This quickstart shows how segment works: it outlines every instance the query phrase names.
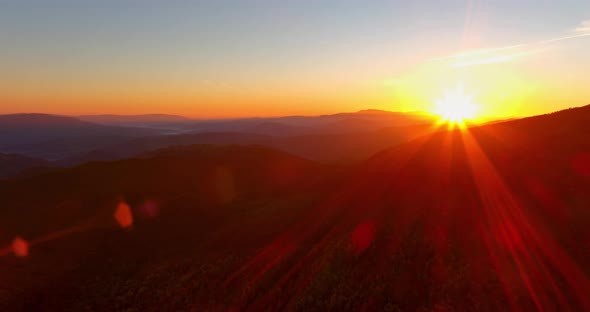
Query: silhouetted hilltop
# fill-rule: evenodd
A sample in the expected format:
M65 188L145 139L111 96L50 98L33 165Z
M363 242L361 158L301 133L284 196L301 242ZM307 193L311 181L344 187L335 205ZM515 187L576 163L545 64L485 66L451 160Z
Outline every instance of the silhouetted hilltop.
M489 126L497 126L499 130L504 127L522 131L533 131L538 133L542 136L553 136L558 137L566 135L572 135L575 131L586 130L587 125L590 123L590 105L579 107L571 108L543 115L523 118L495 124Z

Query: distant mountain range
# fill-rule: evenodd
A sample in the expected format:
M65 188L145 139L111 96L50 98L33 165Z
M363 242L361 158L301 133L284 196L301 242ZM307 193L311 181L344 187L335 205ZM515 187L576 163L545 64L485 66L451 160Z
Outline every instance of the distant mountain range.
M192 120L184 117L171 115L136 115L132 116L110 115L93 115L73 117L38 114L24 114L0 115L0 152L23 155L25 157L46 159L56 166L70 166L90 161L119 159L140 155L155 149L177 145L204 144L258 144L276 148L310 159L325 162L346 162L359 161L383 148L393 145L426 133L433 120L432 116L418 113L397 113L374 110L367 110L354 113L316 116L296 116L265 118L252 118L229 120Z
M400 127L414 125L431 123L436 120L434 116L423 113L404 113L375 110L364 110L358 112L316 116L295 116L260 118L250 118L231 120L215 120L196 122L185 129L200 132L251 132L275 136L286 136L316 134L340 134L364 131L370 131L390 127Z

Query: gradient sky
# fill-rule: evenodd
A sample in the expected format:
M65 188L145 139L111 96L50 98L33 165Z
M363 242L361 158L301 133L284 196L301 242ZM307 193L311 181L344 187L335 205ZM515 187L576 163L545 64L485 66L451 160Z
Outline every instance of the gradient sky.
M590 0L509 0L427 1L385 0L365 1L277 0L203 1L95 0L0 0L0 113L29 112L72 114L114 113L118 114L167 113L201 117L257 116L329 113L374 108L398 111L432 110L435 101L459 84L473 97L482 115L505 116L531 115L590 103L590 35Z

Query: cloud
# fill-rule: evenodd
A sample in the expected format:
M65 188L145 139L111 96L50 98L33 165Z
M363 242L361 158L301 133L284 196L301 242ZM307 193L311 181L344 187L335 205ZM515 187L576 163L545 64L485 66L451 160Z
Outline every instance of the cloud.
M556 42L561 41L578 38L590 36L590 29L589 32L566 36L555 38L549 39L539 42L539 44L547 44Z
M440 59L441 60L447 60L449 66L457 68L475 66L495 64L509 62L543 52L545 43L541 42L536 43L522 44L493 48L468 51L456 54Z
M459 53L437 58L431 59L427 61L448 61L450 67L464 67L493 64L508 62L538 53L544 51L549 44L553 44L557 42L575 39L585 37L590 37L590 19L580 23L576 28L561 36L534 42L525 43L465 51Z
M579 26L574 29L575 32L580 33L590 33L590 20L585 20L587 21L583 21Z
M520 44L516 45L512 45L508 46L498 47L479 49L470 50L446 56L429 59L429 61L437 61L453 59L474 57L490 55L496 52L511 50L522 47L527 46L524 44Z
M497 63L509 62L521 57L533 54L540 52L540 50L531 50L529 51L523 51L506 54L495 55L486 57L469 58L465 60L458 60L450 65L453 67L465 67L481 65L485 65Z

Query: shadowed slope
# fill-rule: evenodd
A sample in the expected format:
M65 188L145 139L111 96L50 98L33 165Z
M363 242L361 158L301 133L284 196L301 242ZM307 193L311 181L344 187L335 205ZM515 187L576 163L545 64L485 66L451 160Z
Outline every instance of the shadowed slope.
M143 158L106 163L93 163L70 169L65 169L30 178L0 182L0 196L4 208L0 211L1 245L9 247L0 250L0 268L3 276L2 285L11 291L0 295L0 305L9 310L30 309L118 309L112 300L109 288L118 292L116 284L134 275L148 277L138 271L152 272L158 276L161 269L167 270L186 263L214 264L218 260L233 261L253 252L255 248L275 237L283 227L291 223L332 184L327 178L334 175L334 169L262 147L218 146L193 146L158 151ZM19 249L28 259L13 258ZM122 227L129 228L129 232L117 229L117 221ZM146 307L153 306L154 302L146 301ZM91 294L104 294L95 298Z

